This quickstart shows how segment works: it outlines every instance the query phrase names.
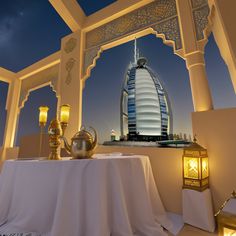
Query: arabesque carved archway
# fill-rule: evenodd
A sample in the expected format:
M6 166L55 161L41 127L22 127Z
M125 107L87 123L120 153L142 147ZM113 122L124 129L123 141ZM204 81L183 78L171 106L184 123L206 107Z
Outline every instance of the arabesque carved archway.
M49 0L54 7L72 30L74 32L63 38L61 44L61 50L17 73L12 73L13 79L9 79L11 86L8 96L9 103L8 114L5 136L4 147L12 147L15 131L18 109L22 107L29 91L44 85L45 84L51 84L56 92L58 99L58 108L62 103L70 104L73 112L70 121L70 127L68 127L66 135L70 136L80 127L82 114L82 97L84 84L101 53L105 50L134 39L149 34L154 34L163 40L163 43L173 47L173 53L183 58L186 62L186 66L189 72L190 81L194 107L194 111L205 111L213 109L212 101L205 70L204 51L204 47L207 43L207 39L211 30L216 31L211 21L218 21L212 15L214 13L209 13L216 0L194 0L137 0L117 1L110 6L90 16L85 15L77 2L73 0Z

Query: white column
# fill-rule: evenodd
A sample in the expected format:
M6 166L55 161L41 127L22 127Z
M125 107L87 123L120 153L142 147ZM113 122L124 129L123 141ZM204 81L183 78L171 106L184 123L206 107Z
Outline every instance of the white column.
M21 86L21 82L19 79L15 79L14 81L10 83L8 91L7 99L7 103L6 107L7 111L7 115L5 128L3 145L3 149L5 150L8 148L12 148L14 145L15 135L17 126L17 122L19 110L18 106L19 102L20 92ZM1 160L5 159L4 155L2 155Z
M215 230L215 221L213 212L213 208L211 192L209 188L201 192L189 189L183 189L182 191L182 195L183 217L183 221L186 223L196 227L210 232L214 232Z
M192 94L194 109L194 111L204 111L213 109L212 100L210 91L207 79L205 67L204 53L202 51L202 44L200 47L196 37L195 28L195 24L193 19L192 10L191 4L189 0L176 0L177 9L180 28L181 36L183 47L182 57L185 58L187 68L188 68ZM203 42L205 43L208 41L206 40Z
M62 104L69 104L71 107L69 122L68 126L65 132L65 136L69 139L80 129L82 117L82 98L83 84L81 78L81 63L82 59L81 58L82 54L81 49L81 30L71 34L62 39L61 50L61 61L60 68L59 85L58 92L59 90L58 111Z
M186 59L186 65L189 72L189 76L190 80L191 88L193 103L194 107L194 111L203 111L212 110L213 108L213 104L206 73L204 55L202 52L198 51L191 53L185 55Z

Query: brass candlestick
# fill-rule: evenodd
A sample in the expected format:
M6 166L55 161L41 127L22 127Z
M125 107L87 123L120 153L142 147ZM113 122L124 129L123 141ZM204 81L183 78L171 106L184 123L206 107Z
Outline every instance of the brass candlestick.
M39 152L38 157L41 157L42 143L43 135L44 125L40 125L40 134L39 147Z
M49 155L48 160L61 160L61 158L59 152L59 148L61 143L62 129L59 121L57 120L59 119L53 119L50 124L48 129L49 139L49 146L51 150L51 151Z
M68 123L62 122L60 122L60 123L62 130L62 136L64 136L65 131L68 125Z
M50 124L48 129L49 139L49 146L51 150L51 151L48 158L46 159L51 160L61 160L61 158L59 152L61 150L59 150L61 143L61 139L64 134L65 131L68 124L70 110L70 106L67 104L63 105L62 104L60 111L60 121L56 118L52 120Z

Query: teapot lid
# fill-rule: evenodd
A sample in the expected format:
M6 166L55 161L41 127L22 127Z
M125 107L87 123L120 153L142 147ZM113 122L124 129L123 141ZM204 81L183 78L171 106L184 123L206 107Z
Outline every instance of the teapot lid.
M73 140L79 139L88 140L92 140L93 138L93 137L90 132L86 131L84 127L82 127L80 131L75 134L72 139Z

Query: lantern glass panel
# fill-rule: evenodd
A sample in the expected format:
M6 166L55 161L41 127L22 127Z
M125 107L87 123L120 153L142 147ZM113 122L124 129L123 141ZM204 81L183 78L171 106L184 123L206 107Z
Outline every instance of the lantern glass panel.
M223 235L226 236L236 236L236 230L227 228L224 228L224 232Z
M209 158L202 158L202 177L203 179L208 177L209 175L208 159Z
M184 177L187 178L195 179L199 179L199 158L188 157L184 157Z

